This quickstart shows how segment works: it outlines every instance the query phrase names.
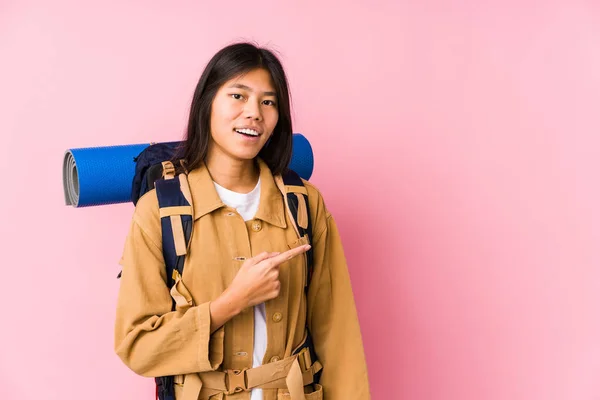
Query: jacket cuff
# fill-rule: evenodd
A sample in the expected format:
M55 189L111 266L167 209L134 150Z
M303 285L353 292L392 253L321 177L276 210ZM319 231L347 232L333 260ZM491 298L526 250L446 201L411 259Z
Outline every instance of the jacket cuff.
M211 320L209 302L197 306L197 329L200 333L200 339L198 351L198 361L199 371L213 371L218 369L221 365L223 361L224 351L224 326L221 327L211 335Z

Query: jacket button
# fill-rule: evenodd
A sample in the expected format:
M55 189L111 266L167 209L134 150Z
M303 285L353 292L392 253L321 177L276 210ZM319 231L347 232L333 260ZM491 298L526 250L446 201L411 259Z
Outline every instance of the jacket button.
M252 223L252 230L256 232L257 232L261 231L262 227L260 222L256 221Z
M272 363L280 361L280 357L276 356L273 356L270 360L271 364Z
M281 313L279 312L275 312L277 313L274 313L272 318L274 322L278 323L279 322L281 321L283 317Z

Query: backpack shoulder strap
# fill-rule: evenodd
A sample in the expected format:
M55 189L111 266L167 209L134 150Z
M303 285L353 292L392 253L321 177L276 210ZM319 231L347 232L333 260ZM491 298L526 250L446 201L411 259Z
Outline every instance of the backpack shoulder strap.
M178 273L182 273L193 225L193 206L186 174L175 175L175 167L171 161L165 161L160 164L155 164L148 170L147 187L156 190L159 206L159 212L161 223L163 254L166 266L168 288L171 288L175 282ZM181 164L185 171L185 165L182 160ZM146 187L146 182L142 182L142 187ZM117 277L121 278L122 270ZM138 203L136 197L134 204Z
M189 248L189 242L191 237L193 222L193 206L187 176L183 174L175 175L173 164L168 161L163 163L163 179L159 179L155 183L161 221L163 254L165 261L167 273L168 286L172 287L178 275L183 274L184 261Z
M313 235L307 189L299 175L292 170L288 170L282 177L283 185L280 189L284 194L285 198L285 203L289 210L299 237L308 237L308 243L312 245ZM313 363L320 365L314 346L310 332L307 324L306 331L306 336L304 341L293 354L299 354L304 348L308 348L310 356L309 365ZM311 280L314 266L313 255L313 247L306 253L307 259L307 285L304 289L307 291ZM318 371L314 376L314 383L319 382L322 371Z
M161 221L163 255L165 262L168 288L172 288L183 272L185 257L188 253L193 223L193 205L186 173L175 175L175 168L169 160L163 163L163 179L159 179L155 183ZM157 399L164 400L174 400L174 376L155 377ZM176 303L173 298L172 310L175 310Z
M308 198L308 192L302 180L298 174L289 168L287 172L282 175L285 200L300 238L306 236L309 244L312 244L312 228ZM313 267L313 249L311 248L307 253L307 289L312 277Z
M176 175L174 165L169 161L164 161L162 165L162 178L155 181L153 177L148 177L154 184L158 200L161 223L163 255L166 267L167 284L170 289L182 274L192 232L193 220L193 204L187 176L187 172L184 162L180 161L182 166L186 173ZM175 400L173 376L155 377L156 391L156 398L160 400ZM174 311L176 304L174 299L172 307ZM157 173L161 169L157 166Z

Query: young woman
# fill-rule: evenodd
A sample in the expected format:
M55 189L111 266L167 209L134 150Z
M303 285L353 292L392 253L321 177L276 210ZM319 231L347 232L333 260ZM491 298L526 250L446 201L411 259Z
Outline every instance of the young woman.
M319 192L311 183L303 182L307 196L312 239L310 245L306 236L301 238L284 200L282 179L292 155L292 127L287 80L281 63L271 51L246 43L239 43L221 49L208 63L197 85L191 106L184 155L193 209L193 231L183 273L171 290L168 286L162 247L160 213L155 189L147 193L137 202L121 263L123 268L115 326L115 350L122 361L137 374L150 377L173 377L174 396L177 400L218 399L366 400L370 398L364 351L346 261L336 225ZM313 267L311 279L307 279L307 252L311 248ZM173 298L179 299L173 311Z

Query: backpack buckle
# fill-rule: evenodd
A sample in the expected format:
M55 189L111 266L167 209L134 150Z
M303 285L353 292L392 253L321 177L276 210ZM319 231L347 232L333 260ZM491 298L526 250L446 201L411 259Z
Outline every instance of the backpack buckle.
M225 393L229 395L240 392L245 391L249 391L247 380L247 368L240 370L226 370L225 382L227 390Z
M162 161L163 170L163 174L162 174L165 179L173 179L175 175L175 168L171 161L165 161L163 163Z

